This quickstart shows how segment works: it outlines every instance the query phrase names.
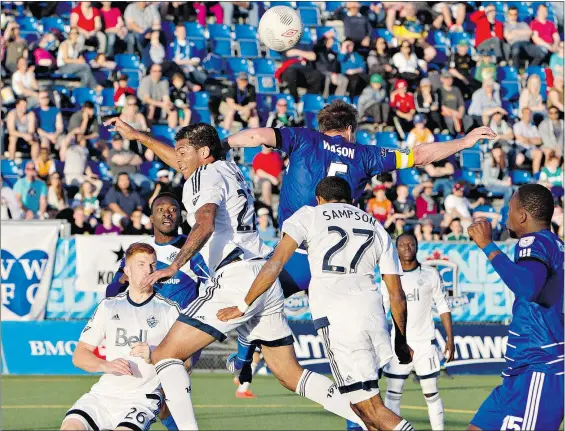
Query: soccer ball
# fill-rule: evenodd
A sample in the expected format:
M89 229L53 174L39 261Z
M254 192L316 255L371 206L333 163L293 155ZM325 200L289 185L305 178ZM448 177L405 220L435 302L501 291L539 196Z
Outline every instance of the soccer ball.
M264 45L273 50L278 51L285 51L295 46L300 39L303 33L303 23L297 11L290 7L286 6L274 6L267 10L260 20L258 30L259 36Z

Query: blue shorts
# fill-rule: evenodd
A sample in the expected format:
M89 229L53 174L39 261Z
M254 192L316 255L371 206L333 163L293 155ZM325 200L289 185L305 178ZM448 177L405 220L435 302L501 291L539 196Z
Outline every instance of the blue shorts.
M285 266L279 277L285 298L286 298L300 291L307 290L311 279L311 275L309 265L308 256L304 250L296 250L293 254Z
M564 411L564 376L534 371L528 371L522 374L503 378L503 384L495 388L490 395L483 403L471 421L471 424L483 430L514 430L518 429L531 430L557 430L563 421Z

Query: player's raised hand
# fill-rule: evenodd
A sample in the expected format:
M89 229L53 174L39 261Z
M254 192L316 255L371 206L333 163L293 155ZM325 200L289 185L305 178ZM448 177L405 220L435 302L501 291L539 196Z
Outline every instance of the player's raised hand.
M237 306L234 306L230 307L224 308L218 311L217 315L218 319L225 322L226 321L232 320L240 317L244 315L245 314L241 312Z
M156 271L148 275L142 280L141 285L142 288L146 288L152 286L161 280L166 280L170 278L174 275L176 271L170 265L169 267Z
M112 361L108 361L105 363L102 371L106 374L112 374L116 376L127 375L133 375L128 361L121 358L119 358Z
M485 218L480 217L476 219L468 228L468 233L470 237L477 245L481 249L485 247L492 242L492 225L490 221Z
M124 139L129 140L135 140L138 131L126 123L118 117L114 117L104 122L104 126L109 127L109 126L113 127L108 130L111 132L116 132L120 134Z
M447 363L451 362L454 358L455 351L455 347L453 339L447 339L446 345L443 352L444 356L446 359L446 363Z
M474 146L477 142L484 139L488 140L492 140L496 138L497 134L489 127L484 126L480 127L474 129L466 135L463 139L466 148L470 148Z
M130 352L130 356L138 357L143 358L146 363L149 364L151 363L151 351L149 345L146 343L141 342L137 342L132 345L132 348Z

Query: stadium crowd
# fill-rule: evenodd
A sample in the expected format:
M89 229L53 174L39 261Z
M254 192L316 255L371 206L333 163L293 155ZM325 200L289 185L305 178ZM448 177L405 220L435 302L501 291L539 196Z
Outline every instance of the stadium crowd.
M183 180L139 144L111 134L102 123L105 118L116 115L138 130L146 131L172 145L178 128L201 121L215 125L221 138L246 127L317 126L316 112L336 98L357 105L360 117L357 144L405 148L429 142L455 139L477 126L488 125L498 133L497 141L484 142L445 161L375 177L360 203L394 235L412 229L421 240L467 241L466 228L477 215L489 217L502 240L510 195L521 183L540 182L552 190L555 200L554 228L563 236L564 49L563 42L563 3L470 2L232 2L3 2L1 20L2 108L0 145L2 149L2 219L65 218L72 224L72 234L141 234L150 232L149 207L156 194L167 190L181 195ZM272 242L277 236L277 194L284 177L285 155L262 147L232 153L257 197L258 230L263 238ZM298 46L282 54L266 50L259 42L256 28L264 9L277 3L297 6L306 28Z

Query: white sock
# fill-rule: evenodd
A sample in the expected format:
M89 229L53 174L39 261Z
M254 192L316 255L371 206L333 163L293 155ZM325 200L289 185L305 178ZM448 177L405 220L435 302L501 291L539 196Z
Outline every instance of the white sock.
M251 365L252 375L255 376L257 372L257 370L258 364L254 362L253 361Z
M393 427L393 431L414 431L414 429L410 423L403 419L402 419L400 423L394 428Z
M444 410L443 403L440 397L439 393L437 393L431 397L425 397L428 407L428 413L432 430L444 430Z
M237 392L238 392L242 393L247 391L249 387L250 383L251 382L246 382L242 384L241 383L237 390Z
M177 425L179 430L198 430L197 424L191 398L191 385L190 378L184 366L183 361L176 359L165 359L158 362L155 367L157 373L164 391L167 405Z
M385 405L386 407L397 415L400 416L400 406L401 398L402 394L400 393L392 392L387 390L386 395L385 401Z
M352 410L349 400L340 393L336 385L333 381L326 377L308 370L304 370L296 389L296 393L321 405L327 410L335 414L358 424L365 429L366 428L362 421Z

